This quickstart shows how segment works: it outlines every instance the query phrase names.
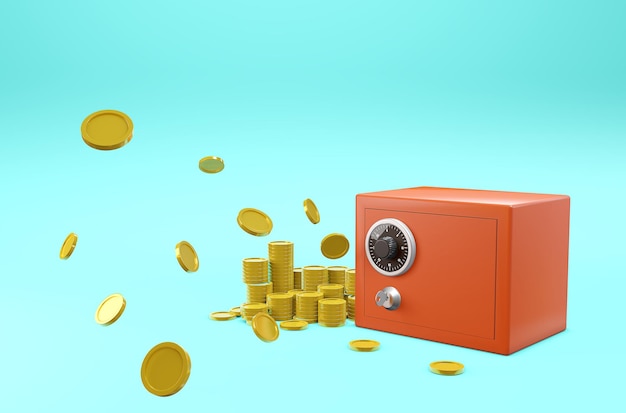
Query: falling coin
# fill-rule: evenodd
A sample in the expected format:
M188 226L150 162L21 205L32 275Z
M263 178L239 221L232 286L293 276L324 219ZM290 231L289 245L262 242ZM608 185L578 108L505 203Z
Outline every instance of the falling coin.
M199 262L198 257L194 248L189 243L185 241L181 241L175 246L176 257L181 267L187 272L194 272L198 270L199 266Z
M81 134L83 139L86 144L95 149L102 150L112 150L120 148L129 142L132 138L133 124L130 118L124 113L114 110L104 110L93 113L86 117L81 126Z
M145 357L141 369L141 377L144 387L151 393L158 396L169 396L175 394L183 388L189 378L191 366L190 358L186 351L176 343L170 342L164 342L157 345L150 350Z
M70 233L66 238L62 245L60 252L60 258L65 260L69 258L72 254L74 250L77 243L78 236L74 233Z
M210 318L217 321L226 321L235 319L237 316L234 314L230 312L226 312L220 311L222 312L214 312L210 314Z
M462 363L451 361L438 361L430 363L430 371L436 374L449 376L458 375L464 372L464 366Z
M316 224L320 222L320 216L319 211L316 206L314 202L310 199L305 199L303 203L305 213L309 220L314 224Z
M321 251L324 256L331 259L335 259L343 257L347 253L349 249L349 242L347 238L342 234L337 233L333 233L324 237L321 243Z
M361 352L369 352L377 350L380 346L380 342L373 340L367 340L364 339L360 340L354 340L349 343L350 348L356 351Z
M276 340L279 336L279 330L276 322L273 317L266 313L256 313L252 319L252 328L257 337L263 341L267 342L271 342Z
M95 315L95 319L97 323L106 326L113 324L114 322L118 320L124 311L126 303L124 297L120 294L116 293L109 296L103 300L97 309Z
M280 323L280 328L287 330L296 331L303 330L307 328L309 323L303 320L288 320Z
M273 227L272 221L267 214L259 210L251 208L244 208L238 213L237 221L240 227L246 232L255 236L265 236L269 234Z
M221 158L214 156L203 157L199 162L199 169L204 172L213 174L222 171L224 168L224 162Z

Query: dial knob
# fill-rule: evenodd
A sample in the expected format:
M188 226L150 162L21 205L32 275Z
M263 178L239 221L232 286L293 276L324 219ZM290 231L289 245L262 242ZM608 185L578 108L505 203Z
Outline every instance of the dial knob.
M416 247L415 240L411 231L404 223L397 219L391 218L386 218L378 221L372 225L367 233L365 241L366 256L370 264L379 273L386 276L397 276L403 274L410 268L414 261L416 253Z

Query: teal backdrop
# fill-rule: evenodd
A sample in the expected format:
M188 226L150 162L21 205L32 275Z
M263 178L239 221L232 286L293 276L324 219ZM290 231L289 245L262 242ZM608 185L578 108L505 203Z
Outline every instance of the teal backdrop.
M24 1L4 1L0 6L0 355L0 412L156 412L473 411L490 412L615 411L622 405L624 341L624 239L626 104L626 1L549 0L499 1L424 0L106 1ZM274 343L262 343L241 320L219 323L208 318L211 311L226 310L246 300L240 260L267 254L267 241L285 239L295 242L295 265L354 265L355 194L422 185L571 195L568 330L508 357L359 328L350 323L336 330L315 325L302 332L284 332ZM188 383L179 393L165 399L146 392L139 377L143 358L154 344L174 340L188 352L193 363ZM133 141L115 151L96 151L81 141L80 126L86 115L105 108L126 112L135 124ZM268 237L252 237L237 227L237 212L249 206L269 213L275 226ZM127 297L126 311L115 324L102 328L93 318L101 299L116 291ZM320 255L320 240L330 232L346 233L352 248L346 256L333 262ZM186 274L175 261L174 246L185 239L198 250L200 270ZM443 358L464 362L467 372L454 378L430 374L427 364ZM198 171L198 159L211 155L223 157L226 169L212 176ZM361 338L380 340L381 350L368 354L349 351L348 341ZM80 236L70 260L59 260L60 245L70 231ZM321 222L314 226L304 216L302 200L312 198L320 209Z

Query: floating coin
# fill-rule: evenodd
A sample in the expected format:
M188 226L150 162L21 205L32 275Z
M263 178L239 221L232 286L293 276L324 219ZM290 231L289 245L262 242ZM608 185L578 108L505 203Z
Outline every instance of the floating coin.
M86 144L93 148L101 150L112 150L120 148L129 142L132 138L133 124L130 118L125 114L121 112L113 110L103 110L93 113L86 117L81 126L81 134L83 139Z
M377 350L380 346L380 342L373 340L354 340L349 343L350 348L356 351L363 352L369 352Z
M227 312L214 312L210 314L210 318L217 321L226 321L234 319L238 316L234 314L233 313L229 311Z
M241 310L240 306L238 306L231 308L229 311L230 313L235 315L236 317L240 317L241 315Z
M324 256L331 259L335 259L343 257L347 253L349 249L349 242L347 238L342 234L336 233L332 233L323 238L321 245L321 251Z
M284 321L280 323L280 328L287 330L296 331L303 330L307 328L308 326L308 322L301 320L287 320L289 321Z
M237 221L240 227L246 232L255 236L265 236L269 234L273 227L272 221L267 214L259 210L251 208L244 208L238 213Z
M276 322L273 317L266 313L256 313L252 319L252 328L257 337L263 341L268 342L274 341L278 338L279 334L279 330Z
M451 361L438 361L430 363L430 369L433 373L441 375L445 375L449 376L458 375L464 372L464 366L462 363Z
M69 258L72 254L74 250L77 243L78 236L74 233L70 233L66 238L62 245L60 252L60 258L65 260Z
M124 297L120 294L116 293L109 296L103 300L97 309L95 315L95 319L98 324L107 326L118 320L124 311L126 303Z
M303 204L305 213L309 220L314 224L316 224L320 222L320 215L318 210L314 202L310 199L305 199Z
M175 250L177 259L181 267L187 272L194 272L198 270L199 266L199 262L198 257L194 248L189 243L185 241L180 241L176 246Z
M199 169L207 173L218 173L224 169L224 162L221 158L214 156L203 157L199 162Z
M144 387L151 393L158 396L169 396L174 394L183 388L189 378L191 366L190 358L186 351L176 343L170 342L163 342L152 348L145 357L141 369L141 377Z

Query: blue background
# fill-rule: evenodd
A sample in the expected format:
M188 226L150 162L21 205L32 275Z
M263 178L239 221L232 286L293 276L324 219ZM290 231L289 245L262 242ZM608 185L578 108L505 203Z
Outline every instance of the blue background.
M414 410L525 411L601 410L622 405L623 379L624 204L626 113L625 1L459 1L277 1L113 1L3 2L0 6L0 292L1 411L154 411L377 411L412 406ZM568 330L508 357L348 326L334 330L313 326L305 332L282 332L276 343L262 343L242 321L212 322L207 314L242 303L241 258L267 255L267 241L285 239L295 242L295 264L354 265L354 251L334 262L322 257L318 243L329 232L344 232L354 246L354 198L357 193L422 185L564 194L572 196L571 217ZM170 398L159 398L144 390L139 373L144 354L161 341L176 341L189 352L193 366L187 386ZM117 151L98 151L82 143L79 126L87 115L103 108L126 112L136 124L132 142ZM275 226L269 237L252 237L237 227L236 214L244 207L260 208L271 216ZM92 319L101 300L115 291L125 295L128 307L119 321L107 328ZM195 246L200 258L200 271L191 275L180 270L173 246L183 239ZM456 378L429 373L428 362L441 359L459 360L467 371ZM197 160L210 154L224 158L227 167L216 176L200 173ZM347 342L359 338L374 338L383 344L377 353L350 352ZM58 259L59 248L69 231L79 234L77 249L68 261ZM304 198L312 198L321 210L321 224L311 225L301 209Z

